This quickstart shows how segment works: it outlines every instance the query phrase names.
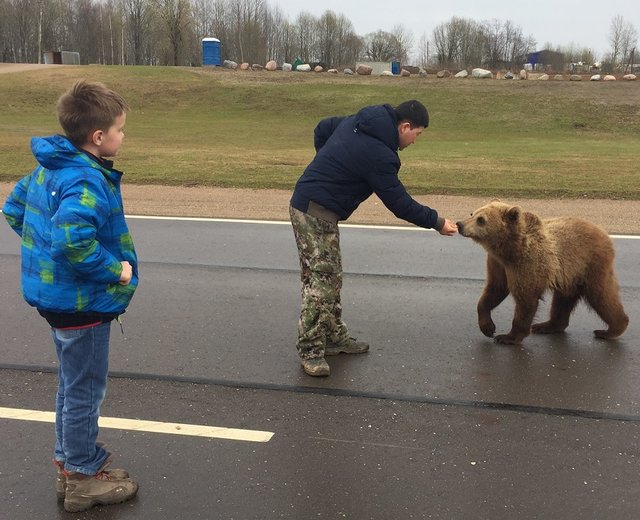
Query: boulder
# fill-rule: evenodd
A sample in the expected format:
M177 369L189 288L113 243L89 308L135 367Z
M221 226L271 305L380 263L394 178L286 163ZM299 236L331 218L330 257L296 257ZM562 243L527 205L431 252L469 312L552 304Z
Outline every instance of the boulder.
M637 78L635 74L628 74L623 76L623 79L627 81L633 81Z
M527 80L528 78L528 73L525 69L521 69L519 76L521 80Z
M251 66L251 70L256 71L260 71L264 70L264 67L262 65L258 64L254 64L252 65Z
M451 72L447 70L441 70L436 74L437 78L447 78L451 77Z
M338 72L338 70L334 68L330 68L332 69L328 69L327 72L333 74L337 74Z
M600 81L602 79L601 76L602 75L597 74L590 76L590 81Z
M462 70L457 73L456 73L454 77L457 78L467 78L468 76L468 71L466 70Z
M282 68L283 71L288 72L292 71L292 64L290 63L285 63L287 62L283 63Z
M547 74L543 74L537 78L537 80L542 81L548 81L549 79L549 75Z
M245 71L250 69L250 67L249 63L245 62L241 64L240 67L241 70L245 70Z
M509 80L511 80L515 78L514 74L510 71L504 75L504 79Z
M318 73L324 71L324 68L322 66L318 65L316 65L313 70Z
M616 77L612 75L605 75L603 79L603 81L616 81Z
M561 81L565 79L564 78L562 74L556 74L555 76L554 74L553 80L557 81Z
M422 78L426 78L427 76L428 75L426 70L420 68L419 75Z
M480 68L477 68L473 69L471 74L473 78L482 79L492 79L493 77L491 71L484 69Z
M394 76L392 72L388 70L383 70L380 75L383 76Z
M238 64L236 62L229 60L224 60L223 63L223 67L226 68L232 69L234 70L238 68Z
M400 75L402 77L409 77L411 76L411 72L405 69L402 69Z
M343 72L346 75L352 75L354 74L353 70L349 68L345 68Z
M569 81L582 81L582 76L577 74L572 74L569 79L571 80Z
M302 64L297 66L296 70L302 72L307 72L311 71L311 66L308 64Z
M265 66L263 67L268 71L273 71L277 70L277 65L276 61L272 60L268 62L267 62Z
M371 66L361 64L357 67L356 72L359 75L371 75L373 70Z

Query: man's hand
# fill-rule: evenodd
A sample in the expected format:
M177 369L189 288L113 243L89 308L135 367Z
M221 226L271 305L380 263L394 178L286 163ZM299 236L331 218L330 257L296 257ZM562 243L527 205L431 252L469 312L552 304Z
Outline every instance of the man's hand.
M451 236L456 234L457 232L457 227L455 223L448 219L445 219L445 221L444 225L440 231L438 232L442 235Z
M122 267L122 271L120 277L119 283L122 285L127 285L131 282L132 276L132 268L131 264L127 261L122 261L121 263Z

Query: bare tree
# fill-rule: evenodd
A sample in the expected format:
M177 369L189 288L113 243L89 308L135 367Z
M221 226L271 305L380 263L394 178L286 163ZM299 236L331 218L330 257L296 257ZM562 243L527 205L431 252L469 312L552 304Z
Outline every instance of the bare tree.
M352 24L343 14L337 15L337 31L336 36L338 40L337 43L334 61L334 66L343 66L355 64L356 61L361 52L362 46L362 39L356 34Z
M506 56L507 40L502 22L494 18L492 21L484 23L482 28L485 38L485 62L488 67L494 69L503 66L504 58Z
M482 29L478 23L465 18L453 17L450 21L440 24L434 29L433 36L437 61L442 66L463 68L469 66L477 66L482 63L485 45L485 38Z
M427 34L423 32L419 40L418 44L417 57L417 61L418 65L424 69L428 67L429 63L429 59L430 43Z
M525 38L522 33L522 29L509 20L503 22L495 19L484 23L482 29L484 34L485 48L484 64L490 68L511 68L520 67L524 62L526 55L533 51L535 47L535 39L532 37Z
M334 64L337 56L337 49L339 38L338 18L333 11L326 11L319 19L316 26L317 42L317 51L318 61L325 66L330 66Z
M9 21L10 7L8 0L0 0L0 62L6 62L10 61L10 46L11 38L9 29L10 25Z
M612 20L610 25L609 42L611 46L610 59L612 67L615 69L618 63L627 64L631 53L637 45L638 36L638 32L634 26L629 22L625 20L623 16L617 15Z
M153 0L157 14L162 22L162 27L168 46L168 64L175 65L179 65L185 53L186 48L185 43L185 39L187 31L191 26L192 21L190 5L188 0Z
M150 11L150 3L146 0L124 0L123 5L126 27L127 41L130 52L130 60L133 64L138 65L145 63L144 56L144 46L149 36L149 28L151 20Z
M396 37L391 33L381 30L370 34L365 37L365 57L372 61L389 61L398 59L398 54L399 46Z
M563 46L557 46L554 50L558 53L563 55L566 63L575 64L584 64L584 66L589 67L596 62L596 57L594 53L591 49L584 47L578 47L575 43L571 43Z
M535 38L531 35L526 37L524 36L520 27L513 27L509 21L509 25L506 29L508 33L506 54L505 58L511 68L521 68L525 62L526 56L535 50L536 42Z
M445 23L442 23L435 27L433 31L433 38L438 65L446 66L450 66L457 57L457 42L453 40L449 25Z
M37 61L37 25L36 21L39 16L39 11L35 3L28 0L13 0L12 5L12 20L10 24L10 30L13 34L14 45L13 47L14 61L21 62L32 62Z
M610 59L612 65L615 65L620 57L622 41L624 29L626 23L624 19L621 15L617 15L611 20L610 27L610 31L608 39L611 46Z
M267 23L268 7L263 0L229 0L228 8L230 16L229 21L230 30L228 35L232 49L233 55L242 61L261 62L265 60L267 55L267 37L265 31L265 23Z
M521 66L527 54L535 48L535 38L523 36L521 28L510 21L502 21L495 19L481 24L469 19L454 17L450 21L440 24L434 31L433 36L437 60L439 64L446 66L456 66L460 68L483 66L491 68L512 68Z
M317 58L315 50L315 30L316 26L315 19L311 14L303 12L298 15L298 16L294 25L295 27L296 44L295 49L296 57L299 57L303 61L317 61Z
M402 25L395 25L391 33L395 40L395 59L405 63L414 44L414 38L412 33Z
M265 27L264 27L266 42L266 59L269 60L273 59L277 62L282 62L286 53L283 49L286 47L285 41L285 37L288 26L286 19L279 7L265 10Z

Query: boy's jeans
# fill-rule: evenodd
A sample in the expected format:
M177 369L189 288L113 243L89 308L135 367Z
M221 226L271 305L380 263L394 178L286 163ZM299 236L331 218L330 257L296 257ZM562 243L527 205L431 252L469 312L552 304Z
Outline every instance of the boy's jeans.
M91 475L96 474L107 458L109 453L101 447L96 445L100 407L106 393L110 331L110 322L82 329L70 330L52 328L52 335L60 365L59 372L59 384L56 399L56 437L55 460L65 462L65 470Z

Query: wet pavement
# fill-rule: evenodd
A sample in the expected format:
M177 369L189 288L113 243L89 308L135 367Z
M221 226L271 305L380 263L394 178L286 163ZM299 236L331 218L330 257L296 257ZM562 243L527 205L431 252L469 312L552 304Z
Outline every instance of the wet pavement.
M341 228L345 277L343 296L344 316L353 334L372 343L368 355L329 357L332 373L327 379L310 378L301 371L294 348L299 299L297 257L290 227L284 224L129 219L141 261L142 284L124 318L124 334L112 327L111 378L102 416L273 431L270 442L256 443L102 428L101 435L117 455L116 461L141 480L140 496L130 503L69 516L56 503L49 460L53 435L52 424L0 419L7 445L0 460L0 518L73 518L342 518L365 519L414 518L637 518L638 465L640 340L636 320L640 309L637 237L616 238L618 278L631 326L622 339L607 342L594 339L591 331L602 326L598 317L580 305L565 335L527 337L521 347L501 346L482 336L476 325L475 307L484 283L484 251L469 240L414 229ZM56 362L46 325L19 297L17 237L0 227L0 294L3 298L0 407L53 410ZM499 331L508 330L514 308L508 300L493 315ZM543 302L538 315L543 318L549 307Z

